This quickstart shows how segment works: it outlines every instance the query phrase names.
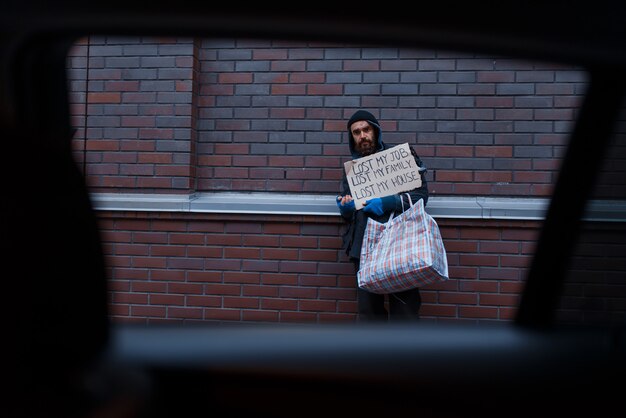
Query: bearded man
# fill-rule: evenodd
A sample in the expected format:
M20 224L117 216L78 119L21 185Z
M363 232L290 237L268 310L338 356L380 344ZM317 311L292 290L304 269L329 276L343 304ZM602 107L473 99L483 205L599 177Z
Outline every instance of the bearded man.
M410 191L367 200L362 209L356 211L345 171L342 180L341 195L337 196L337 205L341 215L348 225L343 238L344 248L358 273L361 248L367 222L370 217L379 222L387 222L392 212L397 215L411 206L405 193L409 194L413 203L422 198L425 207L428 199L428 190L425 175L426 169L414 149L410 147L412 154L419 169L421 180L421 186ZM369 292L357 286L358 306L358 321L391 320L419 320L419 312L421 305L421 296L418 288L386 295ZM370 112L363 110L357 110L347 122L349 150L353 159L364 157L392 147L385 144L382 139L382 130L378 121Z

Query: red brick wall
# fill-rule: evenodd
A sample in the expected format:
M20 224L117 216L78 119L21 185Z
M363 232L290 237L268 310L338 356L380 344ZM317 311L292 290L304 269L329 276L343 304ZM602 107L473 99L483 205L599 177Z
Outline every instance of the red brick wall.
M100 216L110 277L110 297L113 317L119 320L148 323L182 321L330 322L354 321L356 309L355 270L340 249L343 224L338 217L308 216L271 216L103 212ZM538 222L460 221L446 220L439 221L448 253L450 276L449 282L429 286L422 291L424 319L446 321L510 320L514 315L539 226Z
M557 317L559 322L580 324L580 323L606 326L608 324L622 326L626 323L626 256L626 224L622 222L611 222L603 223L594 222L583 224L580 238L564 285Z
M88 182L94 191L132 191L178 193L193 191L265 191L295 193L336 193L342 162L349 158L345 122L356 108L370 109L381 121L387 143L410 142L430 169L428 176L433 194L475 196L549 196L567 134L571 130L586 84L586 74L579 69L539 62L526 62L506 58L428 50L281 41L91 37L74 47L69 62L74 120L76 157L84 166Z

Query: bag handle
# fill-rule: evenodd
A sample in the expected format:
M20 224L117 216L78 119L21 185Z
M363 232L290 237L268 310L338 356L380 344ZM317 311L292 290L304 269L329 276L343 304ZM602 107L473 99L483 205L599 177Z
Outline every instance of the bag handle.
M409 193L403 193L406 194L410 205L410 207L414 205L413 204L411 197ZM388 223L393 219L395 211L392 211L387 222ZM404 206L404 202L402 198L402 196L400 196L400 199L402 207L402 212L404 212L405 211Z
M404 193L408 198L408 199L410 206L413 206L413 203L411 197L409 193ZM403 213L404 211L404 202L402 198L402 196L400 196L401 200L402 210Z

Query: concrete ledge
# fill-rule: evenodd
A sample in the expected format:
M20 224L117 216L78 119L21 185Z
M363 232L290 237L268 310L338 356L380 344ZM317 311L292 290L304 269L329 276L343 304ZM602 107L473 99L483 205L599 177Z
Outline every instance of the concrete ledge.
M198 193L189 195L96 193L91 195L93 205L96 210L116 211L147 211L209 213L227 213L275 215L308 215L339 216L335 201L335 196L323 195L271 193L225 193ZM430 196L426 211L436 218L475 219L531 220L543 220L549 203L549 199L532 198ZM592 201L589 205L586 220L626 222L626 202L618 201Z
M310 215L339 215L333 196L302 194L264 193L198 193L190 204L194 212L261 214Z
M586 212L587 212L585 219L589 221L595 221L626 222L626 201L614 200L595 200L588 203Z
M190 195L150 194L139 194L95 193L91 195L92 204L96 210L125 211L155 211L190 212Z

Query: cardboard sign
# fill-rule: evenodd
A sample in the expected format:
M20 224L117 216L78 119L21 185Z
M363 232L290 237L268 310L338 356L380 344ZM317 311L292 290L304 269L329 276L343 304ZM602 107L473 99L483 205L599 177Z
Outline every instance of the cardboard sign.
M412 190L422 185L419 169L407 143L405 143L386 150L364 157L346 162L344 166L352 197L355 203L356 210L362 209L364 201L374 198L387 196Z

